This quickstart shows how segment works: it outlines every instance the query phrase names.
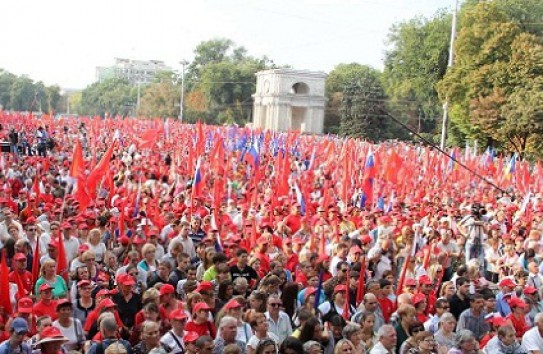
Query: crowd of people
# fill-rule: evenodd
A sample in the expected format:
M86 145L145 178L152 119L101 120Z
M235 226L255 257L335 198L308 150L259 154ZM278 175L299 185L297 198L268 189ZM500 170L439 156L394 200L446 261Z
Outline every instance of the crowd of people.
M515 354L543 352L543 265L543 218L538 167L529 175L519 175L520 165L473 151L457 158L480 171L494 186L455 166L448 158L424 147L396 142L375 145L357 140L254 131L232 127L210 127L152 120L82 118L65 121L0 111L1 138L10 142L10 150L0 156L0 244L2 251L0 279L0 353L52 353L315 354L459 354L492 353Z

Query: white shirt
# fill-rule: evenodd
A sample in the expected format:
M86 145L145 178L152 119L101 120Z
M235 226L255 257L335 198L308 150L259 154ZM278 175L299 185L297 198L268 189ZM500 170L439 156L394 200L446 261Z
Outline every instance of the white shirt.
M538 351L543 352L543 339L540 334L539 331L538 327L534 327L526 332L523 336L522 339L522 346L529 352L534 351Z
M254 350L256 350L256 348L261 339L260 339L255 335L253 335L249 340L246 345ZM279 344L279 340L275 334L271 332L267 332L266 337L272 339L278 346Z
M389 354L394 353L394 351L390 351L386 349L380 341L378 341L371 350L370 353L371 354Z
M280 345L287 337L291 335L293 331L291 324L290 319L286 313L282 311L279 311L279 315L276 323L270 316L269 312L266 312L265 315L268 321L269 327L269 332L273 333L277 336L279 340L278 344Z
M64 336L70 340L64 344L65 349L69 350L73 350L77 349L79 343L84 339L83 335L83 330L80 320L75 318L71 320L71 325L68 327L63 327L57 320L52 323L53 326L59 329L63 336ZM75 329L74 325L77 326L77 332ZM76 333L76 331L79 336L79 339Z
M164 334L160 340L160 343L167 347L171 351L168 353L172 353L175 354L184 352L184 349L185 345L183 341L183 337L180 337L176 335L173 331L174 330L171 330ZM179 345L180 344L184 347L180 349Z

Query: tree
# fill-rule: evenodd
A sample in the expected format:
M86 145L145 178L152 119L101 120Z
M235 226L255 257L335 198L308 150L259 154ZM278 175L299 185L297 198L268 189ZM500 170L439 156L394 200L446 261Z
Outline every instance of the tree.
M11 87L10 96L10 102L9 107L13 110L23 111L27 111L31 109L37 110L35 98L37 97L37 90L32 80L27 77L23 76L16 79L13 83Z
M443 77L447 69L451 22L451 14L440 10L434 17L430 18L419 17L393 25L389 32L388 41L390 49L386 51L384 63L383 82L386 92L390 99L390 108L394 110L395 115L406 121L407 124L417 129L421 121L420 130L431 135L436 133L438 117L442 114L442 103L436 90L436 85Z
M11 109L11 90L12 86L17 79L17 76L2 69L0 69L0 106L4 109Z
M518 24L518 19L511 18L502 6L507 0L493 2L472 4L464 9L461 17L462 27L459 33L456 48L457 57L455 65L438 85L438 90L442 98L448 97L451 107L451 118L463 134L495 145L506 150L523 153L542 137L543 132L540 121L540 113L543 109L540 92L543 88L543 47L541 37L528 32L523 32L523 27Z
M126 115L130 113L135 106L136 102L137 89L129 85L124 79L112 78L104 81L94 83L88 86L82 91L81 106L81 114L92 115L98 115L103 116L107 113L113 116L118 115Z
M153 83L146 87L145 92L141 99L140 109L138 111L138 115L141 115L149 117L174 117L179 115L179 88L171 82L167 82Z
M388 126L385 115L386 109L386 96L380 80L380 73L376 70L367 66L360 66L356 71L356 76L345 85L342 92L341 123L340 132L345 135L364 138L374 141L379 141L390 137Z

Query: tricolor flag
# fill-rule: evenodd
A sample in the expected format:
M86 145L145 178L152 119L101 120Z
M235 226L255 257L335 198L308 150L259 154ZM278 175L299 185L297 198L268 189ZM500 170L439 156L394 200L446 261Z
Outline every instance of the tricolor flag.
M301 206L301 215L304 216L305 216L306 212L306 204L305 199L296 181L295 183L295 191L298 204Z
M201 169L201 160L200 157L197 161L194 177L192 187L192 198L196 197L201 196L203 188L203 179Z
M514 153L513 155L507 164L505 168L505 178L508 180L510 180L513 174L516 170L516 165L517 153Z

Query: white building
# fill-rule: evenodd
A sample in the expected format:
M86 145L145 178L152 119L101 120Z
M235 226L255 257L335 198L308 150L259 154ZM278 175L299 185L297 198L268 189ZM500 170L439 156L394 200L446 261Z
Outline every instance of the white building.
M150 60L146 61L142 60L136 60L120 58L115 58L115 62L114 65L107 67L96 67L96 78L99 83L110 78L123 78L133 85L140 84L146 84L151 83L157 74L162 71L169 71L173 70L162 61L156 60Z
M324 112L326 103L325 92L325 80L327 75L322 72L312 72L303 70L283 69L264 70L257 73L256 93L254 94L253 127L279 131L294 130L299 130L303 132L321 134L324 126Z

